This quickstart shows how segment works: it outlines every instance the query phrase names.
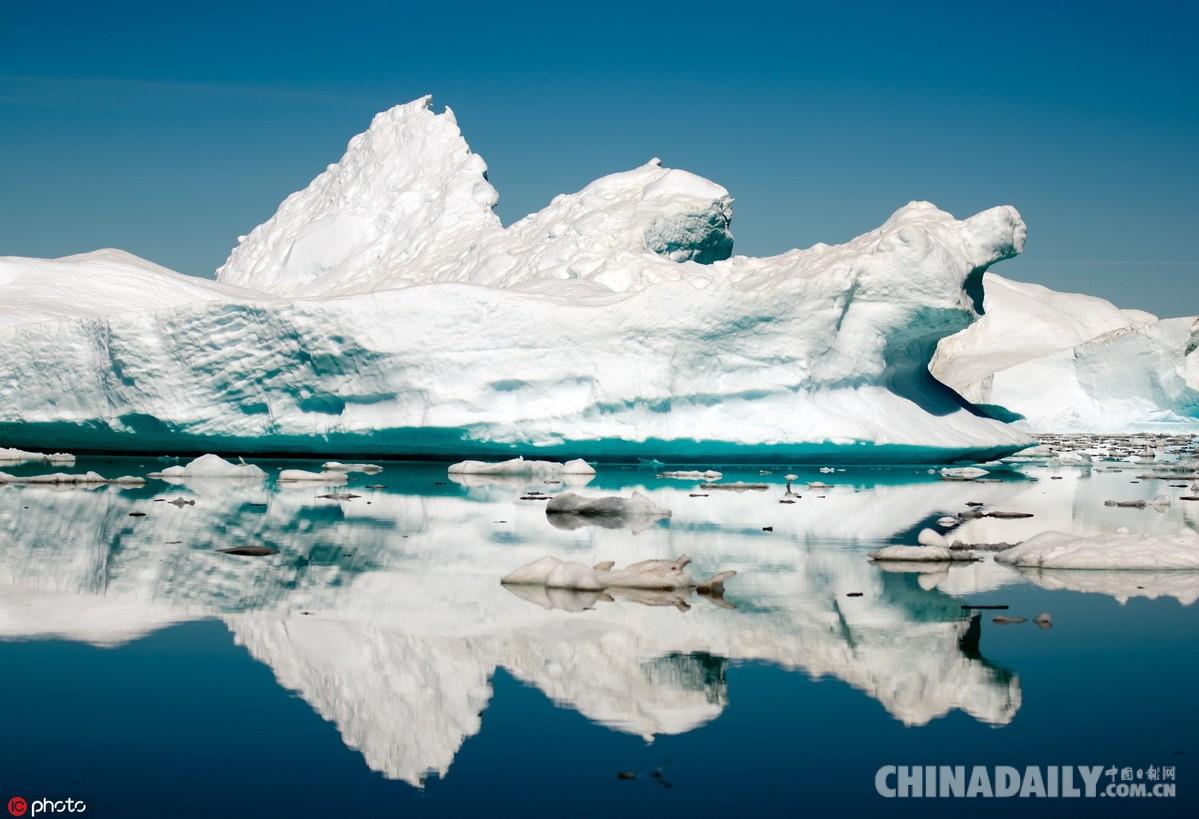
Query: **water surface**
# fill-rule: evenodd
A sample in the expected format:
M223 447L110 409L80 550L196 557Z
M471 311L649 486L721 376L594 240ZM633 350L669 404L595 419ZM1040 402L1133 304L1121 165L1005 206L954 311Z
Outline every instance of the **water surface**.
M544 514L544 502L519 499L530 489L563 490L534 480L449 479L443 465L387 462L382 475L350 475L351 501L320 499L325 487L214 480L124 488L0 487L0 683L6 739L0 754L0 793L86 800L94 816L206 816L236 809L252 815L647 815L670 811L787 815L882 809L903 814L1062 813L1062 800L884 800L874 792L874 773L883 764L1176 766L1179 796L1172 800L1088 800L1087 814L1193 814L1189 756L1199 724L1190 691L1197 664L1199 575L1189 573L1019 572L988 561L923 571L886 570L865 556L883 543L912 542L919 529L974 502L1034 518L969 520L950 536L970 542L1016 542L1043 530L1152 533L1199 527L1199 504L1176 501L1163 511L1106 508L1102 501L1187 493L1136 474L1039 463L994 473L991 483L944 482L924 467L796 469L798 502L781 505L786 468L733 467L724 478L769 483L763 492L700 491L694 482L658 479L652 469L609 464L579 492L591 494L642 492L674 512L671 520L616 528L554 525ZM692 555L695 575L736 568L723 603L689 595L622 598L509 591L497 578L546 553L588 563L677 556ZM988 611L973 630L965 604L1009 604L1011 614L1053 613L1054 628L994 624ZM151 458L81 458L76 471L143 475L165 465ZM241 558L218 550L243 545L270 545L276 555ZM316 462L262 462L263 467L317 468Z

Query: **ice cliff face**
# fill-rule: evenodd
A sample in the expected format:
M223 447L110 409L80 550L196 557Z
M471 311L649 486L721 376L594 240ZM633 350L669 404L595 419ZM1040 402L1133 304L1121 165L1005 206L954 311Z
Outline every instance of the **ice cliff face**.
M1037 285L1010 281L992 273L984 276L984 316L968 328L941 341L929 369L933 375L972 402L998 417L1018 421L1018 425L1040 431L1199 431L1199 321L1193 318L1161 319L1140 311L1119 309L1102 299L1076 294L1058 293Z
M436 115L425 98L384 112L350 144L345 155L240 242L212 285L133 263L141 293L127 302L105 290L123 279L106 269L78 265L73 278L105 292L93 302L78 305L71 289L20 289L6 304L11 327L0 328L0 440L19 445L54 435L57 447L360 452L387 454L492 455L520 450L544 455L762 458L939 459L1000 454L1028 443L1024 435L962 408L958 399L928 376L926 365L938 340L965 327L974 317L972 297L987 266L1021 251L1026 229L1015 209L1000 206L960 221L926 203L909 203L879 228L840 246L820 245L767 258L731 257L731 197L717 184L655 162L601 179L505 229L492 211L497 196L448 111ZM7 260L29 282L37 279L26 271L69 260ZM27 315L55 321L25 322L24 302L43 305Z

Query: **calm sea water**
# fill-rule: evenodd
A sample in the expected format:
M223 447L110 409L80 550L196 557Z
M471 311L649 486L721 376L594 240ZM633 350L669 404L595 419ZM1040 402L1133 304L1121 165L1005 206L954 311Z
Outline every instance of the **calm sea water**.
M784 468L726 470L725 480L766 481L767 491L699 493L694 482L658 479L652 469L607 465L580 493L626 495L635 489L674 511L671 520L617 528L553 525L540 501L519 499L531 488L562 490L536 481L451 481L443 465L387 463L381 475L351 474L349 502L317 498L328 488L214 480L129 488L0 487L0 798L84 799L88 816L635 816L703 812L731 815L851 815L871 809L901 815L1196 815L1198 718L1193 688L1199 665L1199 573L1017 572L987 561L932 571L884 571L865 556L882 543L912 542L919 529L974 502L1035 517L968 521L950 536L973 542L1016 542L1042 530L1162 532L1199 527L1199 505L1176 500L1167 510L1112 509L1102 501L1181 493L1162 482L1068 466L1029 465L989 483L944 482L918 467L797 470L799 501L781 505ZM874 790L875 772L885 764L1173 767L1178 795L1172 799L883 799ZM695 575L736 568L723 606L701 597L620 599L510 592L497 582L506 571L547 554L589 563L675 556L691 554ZM975 646L964 604L1003 604L1025 618L1051 611L1054 627L994 624L985 611ZM108 475L147 473L165 464L152 459L95 458L76 465ZM220 548L270 545L279 553L259 558L222 554ZM262 462L263 467L318 468L316 462Z

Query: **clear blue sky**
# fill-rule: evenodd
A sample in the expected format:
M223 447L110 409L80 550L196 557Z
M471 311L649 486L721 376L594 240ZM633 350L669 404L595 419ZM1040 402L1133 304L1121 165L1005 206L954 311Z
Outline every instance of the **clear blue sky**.
M1013 277L1095 294L1165 315L1199 314L1199 66L1194 49L1199 26L1196 4L1143 2L761 3L581 3L225 2L58 2L6 0L0 22L0 254L54 256L106 246L118 246L184 272L210 276L240 235L271 215L278 202L336 159L376 111L427 93L454 108L470 145L487 160L507 223L602 174L635 166L653 156L721 182L735 195L736 250L753 256L856 236L911 199L927 199L960 216L1001 202L1017 205L1031 226L1027 255L998 269Z

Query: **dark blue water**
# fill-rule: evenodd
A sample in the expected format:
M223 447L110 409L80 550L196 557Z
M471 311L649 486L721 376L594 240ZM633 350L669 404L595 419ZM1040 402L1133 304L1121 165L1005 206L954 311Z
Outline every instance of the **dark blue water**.
M1198 714L1192 695L1199 662L1199 609L1171 596L1118 602L1109 594L1046 589L1024 580L939 588L911 573L882 575L865 561L864 550L908 531L943 505L944 484L927 483L916 471L830 475L866 523L811 507L779 509L774 496L743 496L676 517L647 531L561 532L495 489L465 490L426 468L389 467L383 476L354 476L353 485L388 483L371 505L400 504L361 519L306 493L298 507L268 490L266 512L243 490L196 494L197 506L166 510L153 496L177 497L187 489L0 494L14 528L0 543L0 698L4 740L0 748L0 797L84 799L88 816L638 816L680 814L827 816L879 811L901 815L1195 815ZM730 611L695 600L687 612L617 601L586 612L547 612L503 592L439 592L474 554L491 590L492 565L518 563L524 549L578 551L584 543L607 555L627 542L639 553L686 548L700 561L738 565L740 586L730 583ZM875 772L886 764L1175 766L1174 799L884 799L874 791ZM404 669L434 666L443 654L485 670L490 686L478 729L461 736L444 775L409 783L406 751L433 734L422 721L432 707L458 715L455 672L422 675L410 692ZM668 714L685 703L711 704L710 716L665 728L650 741L599 713L591 686L611 674L621 679L601 691L626 692L637 712ZM681 679L621 670L619 642L571 673L579 647L636 633L645 670L678 641L670 667L683 669ZM1051 610L1055 626L997 625L985 611L977 648L959 646L963 602L1002 603L1024 617ZM265 559L213 557L210 543L245 538L250 515L264 539L292 549ZM1004 502L1027 504L1036 495L1021 486L953 488L964 496L1004 491ZM960 676L962 690L982 705L953 704L932 689ZM384 763L343 735L348 724L376 748L392 748ZM656 494L680 508L690 484ZM167 545L167 524L177 519L187 543ZM888 523L870 516L882 506L906 510ZM1080 483L1072 497L1089 510L1094 492ZM691 649L723 628L710 646L742 657ZM504 538L479 538L482 524L503 528ZM848 577L864 597L846 598L840 585ZM916 486L893 507L887 491ZM149 509L146 519L129 519L126 508ZM384 707L392 694L414 710ZM906 676L931 658L943 665ZM632 486L626 472L606 483ZM770 518L774 533L750 525ZM904 642L930 628L926 642ZM339 545L355 554L328 557Z

